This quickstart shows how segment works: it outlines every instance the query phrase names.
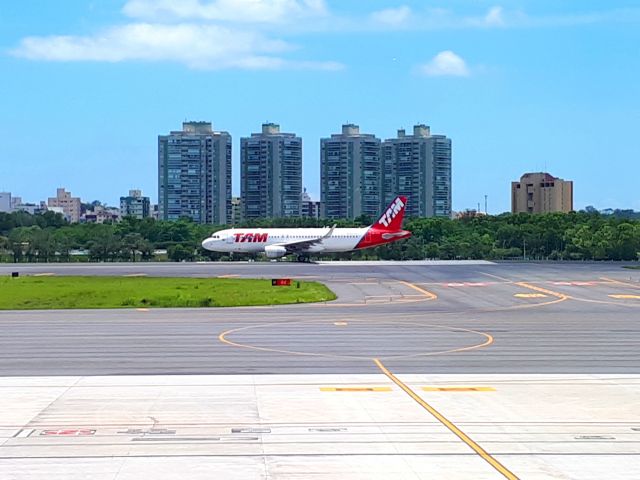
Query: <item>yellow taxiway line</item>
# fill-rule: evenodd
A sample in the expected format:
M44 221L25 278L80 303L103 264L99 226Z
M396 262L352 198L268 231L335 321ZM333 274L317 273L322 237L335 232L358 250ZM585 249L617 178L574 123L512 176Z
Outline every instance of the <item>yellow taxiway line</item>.
M418 395L408 386L400 380L384 366L378 358L373 360L383 373L422 407L426 410L442 424L458 437L496 470L506 478L510 480L518 480L518 477L487 452L454 424L435 409Z
M412 283L404 281L402 281L398 282L419 292L430 300L435 300L438 298L437 295L418 286Z
M629 286L633 288L640 289L640 284L635 284L618 280L613 279L606 277L601 277L601 279L607 281L607 282L626 286Z
M558 301L562 301L573 298L569 296L562 293L550 290L537 286L531 284L526 282L517 282L516 285L548 295L558 298Z

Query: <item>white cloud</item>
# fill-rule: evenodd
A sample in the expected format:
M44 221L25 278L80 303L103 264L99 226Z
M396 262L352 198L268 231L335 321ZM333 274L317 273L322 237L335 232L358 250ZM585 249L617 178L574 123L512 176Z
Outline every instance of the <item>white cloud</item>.
M151 21L168 21L175 20L179 21L194 20L221 21L248 23L289 23L297 19L327 15L327 8L324 0L159 0L128 0L123 9L124 14L130 17Z
M334 70L341 68L340 64L332 62L291 61L277 55L296 49L293 45L281 40L269 38L260 33L231 29L214 25L201 25L189 24L167 25L136 23L107 29L94 36L63 36L29 37L23 39L19 47L12 51L13 55L33 60L58 61L94 61L115 62L141 60L146 61L171 61L184 64L191 68L208 69L242 68L247 69L271 69L294 68Z
M395 8L390 8L374 12L370 14L370 18L374 23L396 28L407 24L412 14L410 7L405 5Z
M439 53L430 61L426 64L421 66L420 69L421 73L430 76L459 76L464 77L469 75L470 73L465 61L459 56L452 51L448 50Z
M500 6L495 6L490 8L484 18L484 22L486 26L490 27L501 26L505 26L505 21L503 15L503 8Z
M601 23L640 23L640 8L613 9L581 13L569 13L549 15L542 14L530 15L522 10L495 5L483 12L473 13L463 13L446 8L428 8L411 10L407 7L391 8L374 12L368 16L368 23L351 17L350 22L342 22L342 25L354 30L374 30L387 29L391 27L397 29L419 31L431 31L465 29L511 28L509 29L561 27L587 25Z
M461 15L447 8L427 8L415 11L406 5L395 8L389 8L374 12L369 15L369 22L364 24L352 22L353 28L364 27L370 29L390 28L408 30L429 31L470 28L492 28L509 26L511 21L521 20L516 12L507 12L500 6L494 6L488 9L485 13L472 15Z

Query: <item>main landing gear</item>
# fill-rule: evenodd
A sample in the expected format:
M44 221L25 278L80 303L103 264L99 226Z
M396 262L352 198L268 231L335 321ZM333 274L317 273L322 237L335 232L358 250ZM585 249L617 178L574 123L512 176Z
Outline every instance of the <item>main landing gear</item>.
M302 263L315 263L313 262L312 262L309 256L305 255L297 255L297 262Z

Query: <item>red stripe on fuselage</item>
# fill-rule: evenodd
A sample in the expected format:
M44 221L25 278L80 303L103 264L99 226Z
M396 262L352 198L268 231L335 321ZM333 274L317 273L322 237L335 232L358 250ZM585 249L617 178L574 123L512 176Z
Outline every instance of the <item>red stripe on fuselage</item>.
M363 236L355 247L355 249L361 249L373 247L393 242L410 237L411 236L411 232L404 230L400 230L391 232L387 230L383 230L379 229L374 225L367 230L364 236Z

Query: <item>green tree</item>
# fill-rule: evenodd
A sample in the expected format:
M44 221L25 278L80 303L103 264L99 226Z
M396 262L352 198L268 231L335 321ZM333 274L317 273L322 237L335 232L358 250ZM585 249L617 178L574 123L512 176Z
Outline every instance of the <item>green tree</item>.
M122 239L121 244L124 254L125 252L124 258L128 259L135 263L136 257L138 251L140 251L142 246L145 241L142 236L138 233L128 233Z
M35 232L40 228L34 225L33 225L28 227L24 226L14 228L9 235L9 250L13 253L13 262L20 262L25 256L30 262L33 257L32 243Z
M182 245L173 245L168 248L167 253L169 259L175 262L190 261L194 259L194 251Z
M116 236L111 225L101 225L96 229L94 237L88 242L89 255L92 260L105 261L113 260L121 249L120 237Z
M34 258L38 261L49 262L53 257L54 259L57 249L57 241L52 229L49 228L45 229L34 230L29 250Z

